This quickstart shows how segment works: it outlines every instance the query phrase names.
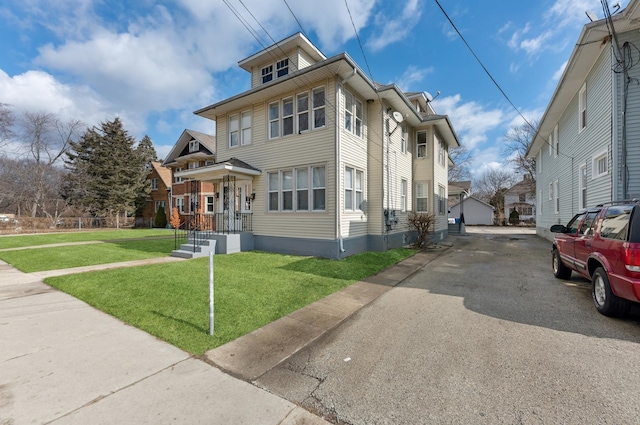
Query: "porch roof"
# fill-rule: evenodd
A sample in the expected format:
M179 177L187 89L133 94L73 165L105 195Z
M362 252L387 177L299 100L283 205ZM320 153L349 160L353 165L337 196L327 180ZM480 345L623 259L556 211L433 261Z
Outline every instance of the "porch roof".
M180 171L175 173L175 176L185 178L201 181L221 180L224 176L247 177L252 177L262 175L262 171L243 161L236 158L232 158L225 161L215 163L212 165Z

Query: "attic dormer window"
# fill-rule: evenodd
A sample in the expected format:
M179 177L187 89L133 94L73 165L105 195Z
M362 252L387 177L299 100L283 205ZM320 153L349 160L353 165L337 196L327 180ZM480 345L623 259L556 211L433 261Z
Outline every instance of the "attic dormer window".
M199 151L199 142L195 140L191 140L189 143L189 151L190 153Z
M273 80L273 65L271 65L264 67L261 71L262 79L262 83L266 83Z
M277 77L279 78L284 76L288 74L289 72L289 58L276 62L276 67Z

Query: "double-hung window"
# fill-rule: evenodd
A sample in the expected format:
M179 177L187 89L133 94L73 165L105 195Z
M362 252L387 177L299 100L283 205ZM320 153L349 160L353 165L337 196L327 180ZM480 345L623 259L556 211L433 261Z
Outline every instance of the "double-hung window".
M420 131L418 132L417 133L416 143L417 149L417 157L420 158L427 158L427 133L424 131Z
M215 199L214 196L206 196L205 199L205 203L206 203L205 207L205 211L207 214L211 214L215 212L214 207L214 203Z
M282 114L283 118L282 119L283 123L282 127L282 135L285 136L293 134L294 130L294 119L293 102L293 98L283 99L282 108Z
M229 116L229 147L235 147L239 146L239 116L237 114Z
M175 183L181 183L183 182L183 178L181 177L175 176ZM183 169L182 167L178 167L177 169L176 167L175 173L179 173L179 172L183 171Z
M555 180L553 184L554 204L554 211L557 215L559 213L560 209L559 187L559 183L558 180Z
M407 180L402 178L401 183L401 211L403 212L407 211Z
M280 107L279 102L274 102L269 105L268 109L269 123L269 138L276 138L280 136Z
M191 140L189 143L189 151L190 153L199 151L199 142L196 140Z
M586 83L584 83L579 92L579 132L586 128L587 122L587 100Z
M345 90L345 130L346 130L360 137L362 136L363 110L362 102L349 92Z
M438 189L438 215L445 215L446 211L446 203L447 199L445 195L446 191L445 187L439 184Z
M271 212L286 211L309 211L309 204L314 211L322 211L326 209L325 190L325 166L319 166L317 167L302 167L293 169L269 172L267 176L268 204L268 210Z
M309 130L309 94L306 92L298 94L296 98L297 108L297 124L299 133Z
M559 153L559 135L558 126L557 124L554 128L553 135L554 133L553 143L554 157L557 157Z
M362 210L363 194L363 187L364 175L363 171L349 167L345 167L344 184L345 191L344 206L344 210L351 211Z
M184 199L182 198L176 198L176 206L177 210L181 213L184 213Z
M324 127L325 125L325 87L321 87L313 89L312 93L313 111L313 129Z
M251 113L250 111L246 111L241 113L241 142L240 140L241 145L246 145L251 143L252 133L251 128L252 124Z
M403 154L407 152L407 143L408 137L407 128L404 124L401 127L402 132L401 139L401 143L400 150Z
M158 179L156 178L152 178L151 181L151 190L156 191L154 190L158 190Z
M446 150L444 142L435 136L438 144L438 162L441 166L445 167L445 154Z
M416 188L415 186L416 194L416 212L428 212L428 187L427 183L423 182L416 182Z
M579 168L578 176L579 186L579 209L587 209L587 168L586 164L582 164Z

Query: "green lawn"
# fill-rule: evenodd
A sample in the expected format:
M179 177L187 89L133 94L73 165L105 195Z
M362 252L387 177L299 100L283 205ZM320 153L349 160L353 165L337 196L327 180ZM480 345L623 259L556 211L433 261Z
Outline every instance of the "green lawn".
M0 252L0 259L12 265L21 271L29 273L39 271L59 269L136 260L159 257L168 256L174 248L174 238L167 239L127 240L86 245L78 245L32 249L28 249Z
M378 272L414 254L414 250L398 249L382 253L370 252L352 256L342 260L331 260L257 252L249 252L215 256L215 335L209 336L208 258L204 258L181 262L111 270L48 278L46 282L124 321L189 352L198 355L250 332L315 301Z
M167 229L123 229L121 230L85 231L28 235L13 235L0 237L0 249L25 247L70 242L99 241L127 239L150 238L161 236L165 236L169 237L174 235L173 230Z

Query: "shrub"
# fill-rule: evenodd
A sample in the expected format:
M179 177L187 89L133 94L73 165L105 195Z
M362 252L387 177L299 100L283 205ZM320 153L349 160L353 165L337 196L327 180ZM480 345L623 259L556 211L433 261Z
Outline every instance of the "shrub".
M167 225L167 219L164 207L163 206L159 206L157 211L156 214L155 219L154 226L160 228L165 228Z
M408 218L408 222L409 228L417 232L417 240L415 244L416 248L425 248L431 241L431 235L435 221L435 218L433 214L425 213L411 213Z
M520 221L519 217L519 213L514 209L509 215L509 223L513 225L515 225L519 224Z

